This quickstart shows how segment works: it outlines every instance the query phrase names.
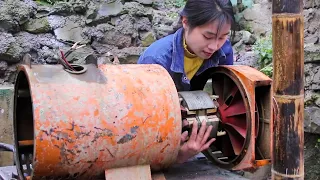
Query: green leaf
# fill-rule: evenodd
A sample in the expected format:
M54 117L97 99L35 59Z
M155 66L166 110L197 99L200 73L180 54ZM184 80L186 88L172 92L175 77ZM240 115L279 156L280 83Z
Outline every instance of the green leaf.
M265 37L257 39L257 40L253 46L254 53L259 56L258 64L259 62L260 69L264 68L264 67L269 65L272 61L273 56L272 55L273 51L272 50L272 36L268 36L266 37Z

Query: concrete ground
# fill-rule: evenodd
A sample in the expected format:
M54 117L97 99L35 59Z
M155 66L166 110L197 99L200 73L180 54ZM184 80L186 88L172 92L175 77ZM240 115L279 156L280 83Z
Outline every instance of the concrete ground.
M224 169L220 168L208 161L201 153L196 156L185 163L181 164L174 165L166 171L164 171L164 175L167 180L211 180L213 179L218 180L224 180L228 179L241 180L249 179L254 180L269 180L271 173L271 167L270 165L262 167L258 169L254 172L238 171L231 171Z
M264 167L253 173L239 171L237 172L233 172L217 167L207 160L202 158L200 159L194 158L189 161L185 163L181 164L177 164L166 170L161 173L154 173L152 176L153 180L212 180L230 180L228 179L237 180L244 180L248 179L257 180L265 180L270 179L270 167L268 166ZM15 166L7 166L5 167L0 167L0 175L0 180L11 180L15 180L14 178L12 179L12 173L16 174ZM5 177L3 179L1 177Z
M206 160L196 160L194 161L190 161L183 164L177 165L174 166L166 171L162 174L157 176L157 178L154 177L153 180L208 180L225 180L229 179L236 180L244 180L248 179L237 174L217 167L212 165L211 163ZM12 173L16 174L16 170L14 166L9 166L5 167L0 167L0 180L2 180L1 177L5 180L15 180L10 178L12 178Z
M167 171L163 173L166 179L167 180L214 180L225 180L229 179L236 180L243 180L248 179L240 175L230 171L222 169L214 165L206 160L194 160L183 164L175 165Z

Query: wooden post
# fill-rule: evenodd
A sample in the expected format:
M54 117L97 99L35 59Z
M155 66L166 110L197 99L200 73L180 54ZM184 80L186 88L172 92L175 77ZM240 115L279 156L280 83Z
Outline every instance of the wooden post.
M277 107L278 112L273 122L272 149L272 179L304 179L304 128L303 123L304 119L304 23L302 11L303 9L303 0L273 0L272 5L272 20L273 54L273 64L274 68L273 79L273 85L274 97L277 103Z

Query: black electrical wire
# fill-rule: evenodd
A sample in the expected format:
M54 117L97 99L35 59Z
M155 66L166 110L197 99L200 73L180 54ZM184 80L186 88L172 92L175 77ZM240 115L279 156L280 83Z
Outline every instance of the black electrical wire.
M7 151L14 152L14 146L9 144L1 143L0 144L0 151Z

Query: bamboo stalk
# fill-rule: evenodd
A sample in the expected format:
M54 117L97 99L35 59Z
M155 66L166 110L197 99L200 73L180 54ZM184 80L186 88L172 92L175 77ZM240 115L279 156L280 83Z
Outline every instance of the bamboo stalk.
M274 97L277 103L278 113L273 121L272 144L272 179L304 179L304 129L303 125L304 117L304 23L302 11L303 7L303 0L273 0L272 5L272 21L273 55L273 64L274 68L273 79L273 85Z

